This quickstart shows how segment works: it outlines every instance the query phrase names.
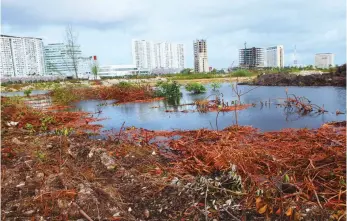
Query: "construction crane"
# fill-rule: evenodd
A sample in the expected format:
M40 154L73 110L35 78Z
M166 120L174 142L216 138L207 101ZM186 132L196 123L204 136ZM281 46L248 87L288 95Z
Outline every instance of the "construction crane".
M233 67L233 65L235 61L233 61L231 65L228 69L229 72L231 72Z

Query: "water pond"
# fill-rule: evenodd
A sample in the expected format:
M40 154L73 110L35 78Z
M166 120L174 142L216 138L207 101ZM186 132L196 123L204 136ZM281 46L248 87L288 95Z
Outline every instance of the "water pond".
M328 112L324 114L310 114L305 116L301 116L295 113L287 113L284 109L275 105L284 101L280 99L286 97L285 91L285 87L271 87L263 86L255 89L241 97L242 103L255 103L256 106L238 112L237 116L239 125L249 125L258 128L262 131L269 131L280 130L286 128L319 128L324 122L345 120L345 115L336 115L336 109L346 113L346 89L339 87L288 87L288 93L306 97L314 104L324 107ZM105 101L88 100L75 103L75 109L95 113L93 117L108 118L98 123L103 125L105 130L115 129L117 131L125 121L125 126L132 126L144 128L152 130L173 130L180 129L185 130L205 128L216 129L216 118L217 112L202 113L196 112L191 113L177 112L164 112L167 110L174 110L179 111L188 110L193 110L195 106L171 106L165 101L158 101L147 103L128 103L115 106L109 105L103 105ZM181 88L183 95L180 101L180 104L192 103L196 100L204 98L212 94L217 94L212 89L210 85L206 85L208 89L206 93L197 95L190 93ZM234 112L221 112L217 120L218 129L221 129L233 125L236 121ZM223 83L219 90L223 95L225 101L230 102L237 99L231 88L230 83ZM253 86L241 85L238 88L245 92ZM271 105L260 105L260 101L265 102L270 100ZM213 95L208 99L214 99ZM106 103L112 103L111 100Z

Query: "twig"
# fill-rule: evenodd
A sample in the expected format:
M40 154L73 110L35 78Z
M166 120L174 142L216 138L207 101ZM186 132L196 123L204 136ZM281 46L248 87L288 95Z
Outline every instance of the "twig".
M207 206L207 197L208 189L208 185L206 186L205 199L205 220L208 221L208 217Z
M217 112L216 119L216 128L218 132L218 118L220 111L219 107Z
M91 217L85 213L83 209L77 204L74 202L73 201L73 205L75 205L79 210L80 214L84 216L88 221L93 221L93 219L91 219Z
M228 213L233 219L237 221L242 221L239 219L231 213L226 209L224 211Z
M124 127L125 121L124 121L120 129L118 136L118 140L120 141L120 138L123 127Z
M317 193L316 190L313 190L318 203L321 209L323 209L322 205L321 204Z

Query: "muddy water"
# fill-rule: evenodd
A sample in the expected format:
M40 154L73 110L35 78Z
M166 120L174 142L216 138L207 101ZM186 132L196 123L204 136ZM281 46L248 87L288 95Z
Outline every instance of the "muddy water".
M268 87L262 86L244 95L241 99L243 103L255 103L256 106L238 112L238 125L249 125L258 128L262 131L268 131L279 130L285 128L317 128L326 122L345 120L346 115L335 115L337 109L346 113L346 89L339 87L288 87L288 93L306 97L313 103L323 107L330 112L321 115L315 114L310 114L305 116L301 116L295 113L287 113L284 109L275 105L284 101L279 98L285 98L285 87ZM155 130L162 130L212 128L216 129L216 112L206 113L201 113L165 112L165 110L174 110L178 111L187 110L193 110L194 106L171 106L164 101L159 101L147 103L130 103L117 106L108 105L104 106L100 105L106 102L89 100L76 103L76 109L96 113L101 111L101 114L94 114L95 117L108 118L108 119L97 123L104 125L105 130L114 129L119 129L124 121L126 126L132 126ZM219 113L217 121L218 128L221 129L234 124L236 120L234 112ZM182 88L183 96L180 101L181 104L189 103L216 93L212 91L210 85L207 85L208 89L206 93L198 95L194 95L189 93ZM225 102L230 102L237 99L231 88L229 83L224 83L219 90L224 96ZM253 87L244 85L239 87L243 92ZM270 100L270 105L260 105L260 101L264 102ZM213 95L208 99L214 99Z

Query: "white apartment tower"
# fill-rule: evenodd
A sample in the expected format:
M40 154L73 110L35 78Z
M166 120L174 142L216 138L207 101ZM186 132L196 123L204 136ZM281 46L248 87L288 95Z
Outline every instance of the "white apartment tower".
M155 42L143 40L132 40L132 49L133 63L137 68L153 70L154 69L180 69L180 70L184 69L184 48L183 44L179 44L167 42Z
M194 71L199 73L206 72L204 73L209 72L208 58L207 53L207 45L206 40L200 39L202 40L198 40L194 41Z
M266 59L267 67L274 67L283 68L284 66L284 49L283 45L276 45L278 46L274 46L266 48Z
M0 48L1 54L0 59L0 75L4 77L24 76L37 75L44 75L45 73L44 63L43 48L43 44L42 39L38 38L28 37L20 37L4 35L1 35L0 40Z
M64 43L52 43L54 44L49 44L45 46L44 51L45 59L46 73L50 75L54 75L56 74L68 76L75 76L75 70L73 60L67 53L68 47ZM91 57L82 57L82 53L79 45L75 45L74 52L77 58L77 74L89 74L91 71Z
M132 50L133 62L136 66L137 68L148 69L152 69L152 49L152 42L150 42L143 40L133 40L132 43Z
M329 68L330 66L334 66L334 54L330 53L319 53L315 55L315 66L318 68Z

